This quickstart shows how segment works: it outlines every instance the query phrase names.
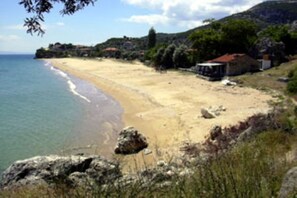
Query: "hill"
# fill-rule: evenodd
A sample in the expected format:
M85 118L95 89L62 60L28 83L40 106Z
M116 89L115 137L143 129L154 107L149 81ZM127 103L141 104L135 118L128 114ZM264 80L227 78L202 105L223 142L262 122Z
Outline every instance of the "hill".
M222 22L232 19L248 19L254 21L262 29L270 25L290 24L297 20L297 1L284 0L280 1L267 1L259 4L253 7L246 11L228 16L217 21ZM170 34L164 33L157 33L157 42L166 44L170 43L174 43L178 44L179 43L190 44L187 38L193 32L200 29L208 27L207 25L203 26L197 27L184 32ZM126 42L126 38L118 38L116 39L110 39L103 43L97 45L98 48L101 49L105 47L117 46L121 43ZM147 36L139 38L134 38L135 42L135 49L145 47L147 39Z

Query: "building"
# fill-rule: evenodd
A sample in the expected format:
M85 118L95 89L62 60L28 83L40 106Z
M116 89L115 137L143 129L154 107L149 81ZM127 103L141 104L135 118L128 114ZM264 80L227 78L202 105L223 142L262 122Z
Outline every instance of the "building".
M260 70L265 70L271 68L272 64L272 62L269 55L268 54L264 54L266 55L263 55L263 58L258 60L260 63Z
M210 60L205 63L198 63L195 67L191 68L191 70L200 76L208 79L209 80L219 80L223 78L225 76L233 76L243 74L247 72L251 72L258 71L261 69L259 61L256 60L245 54L226 54L222 56L211 60Z
M118 48L110 47L106 48L103 50L103 55L104 57L108 57L117 58L119 56L120 52Z

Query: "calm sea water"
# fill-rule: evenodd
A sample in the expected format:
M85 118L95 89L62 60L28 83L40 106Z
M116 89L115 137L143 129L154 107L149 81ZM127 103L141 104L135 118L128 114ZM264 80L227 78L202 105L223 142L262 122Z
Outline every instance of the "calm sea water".
M0 55L0 173L14 161L38 155L53 154L97 153L106 154L111 153L115 140L115 134L122 126L121 119L122 109L117 102L110 97L104 94L93 85L84 81L57 70L48 63L38 60L34 60L32 55Z

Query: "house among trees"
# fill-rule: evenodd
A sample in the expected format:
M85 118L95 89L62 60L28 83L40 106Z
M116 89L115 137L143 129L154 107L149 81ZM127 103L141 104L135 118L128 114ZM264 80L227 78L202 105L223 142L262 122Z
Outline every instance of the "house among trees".
M105 57L109 57L116 58L120 56L120 50L117 48L111 47L107 47L109 48L105 48L103 51L103 56Z
M222 56L208 61L206 62L208 63L200 63L195 66L195 72L200 75L207 77L211 80L218 80L225 76L233 76L243 74L247 72L259 71L260 67L260 63L256 60L245 54L226 54Z

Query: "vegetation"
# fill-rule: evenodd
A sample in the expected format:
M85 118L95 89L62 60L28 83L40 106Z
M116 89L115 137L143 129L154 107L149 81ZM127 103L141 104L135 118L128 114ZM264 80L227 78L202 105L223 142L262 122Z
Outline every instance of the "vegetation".
M23 25L27 27L27 33L34 34L32 33L37 33L38 35L42 35L46 32L42 28L41 22L44 22L44 13L49 13L52 9L55 3L62 3L65 7L59 12L63 15L71 15L87 6L91 4L93 5L96 0L66 0L68 1L62 0L34 0L36 1L28 0L22 0L18 3L24 6L25 10L29 13L35 14L35 16L31 17L25 19L25 24Z
M156 32L154 28L153 27L149 30L148 37L148 48L151 49L151 48L155 47L156 43Z
M222 23L214 21L210 24L210 27L205 29L199 30L191 34L189 38L193 43L193 48L197 49L198 57L199 61L203 61L208 60L227 53L245 53L249 52L255 41L257 37L257 28L256 24L251 21L247 20L230 20L225 23Z

